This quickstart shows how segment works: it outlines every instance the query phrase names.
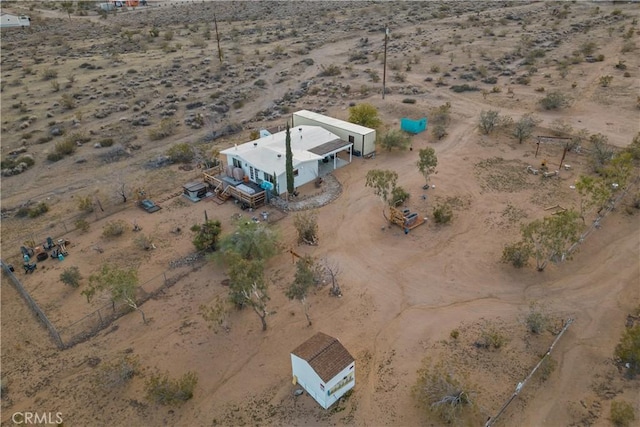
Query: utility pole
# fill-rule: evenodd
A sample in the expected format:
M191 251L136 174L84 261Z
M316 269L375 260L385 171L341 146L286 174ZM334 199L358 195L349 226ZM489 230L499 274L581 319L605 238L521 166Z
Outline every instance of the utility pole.
M386 98L385 97L386 87L386 72L387 50L387 44L389 32L388 26L385 26L385 30L384 49L384 55L383 76L383 88L382 99Z
M217 20L215 13L215 11L213 15L214 17L214 23L216 35L217 44L219 60L222 64L223 55L222 57L222 52L220 46L220 39L218 31Z

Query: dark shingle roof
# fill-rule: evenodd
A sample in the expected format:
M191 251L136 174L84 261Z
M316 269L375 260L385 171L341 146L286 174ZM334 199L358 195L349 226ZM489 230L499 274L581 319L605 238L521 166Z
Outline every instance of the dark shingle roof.
M329 336L319 331L318 333L292 351L293 354L308 362L309 364L325 383L326 383L355 360L342 344L335 338Z

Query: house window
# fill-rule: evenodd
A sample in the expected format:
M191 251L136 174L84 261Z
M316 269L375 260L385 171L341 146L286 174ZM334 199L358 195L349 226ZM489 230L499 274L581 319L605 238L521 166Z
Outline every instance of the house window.
M320 386L320 388L323 392L325 389L324 384L321 383Z
M256 181L259 185L263 180L260 177L260 170L256 169L255 170L255 175Z
M255 181L254 169L251 165L250 167L250 177L252 181Z
M354 136L350 135L349 134L348 141L350 143L354 143L355 141Z
M293 176L295 177L299 175L299 170L297 169L296 168L293 172Z
M266 173L264 173L264 180L269 182L273 184L275 184L275 180L274 176Z
M241 164L240 160L236 159L238 158L233 158L233 166L236 167L241 168Z

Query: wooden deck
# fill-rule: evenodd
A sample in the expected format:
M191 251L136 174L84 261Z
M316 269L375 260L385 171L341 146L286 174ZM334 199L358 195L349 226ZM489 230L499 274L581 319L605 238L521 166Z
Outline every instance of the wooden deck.
M233 184L224 180L222 164L220 165L203 171L204 180L212 189L218 200L224 202L230 198L234 198L240 203L251 208L256 208L265 204L266 196L266 190L260 189L253 194L250 194L237 187L241 184L249 185L246 183Z

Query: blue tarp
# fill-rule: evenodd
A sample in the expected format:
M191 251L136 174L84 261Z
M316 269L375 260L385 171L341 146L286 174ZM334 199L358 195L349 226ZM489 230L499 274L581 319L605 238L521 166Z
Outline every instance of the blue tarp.
M401 118L401 128L402 130L413 134L417 134L426 130L427 126L427 118L425 117L418 120L412 120L408 118Z

